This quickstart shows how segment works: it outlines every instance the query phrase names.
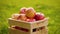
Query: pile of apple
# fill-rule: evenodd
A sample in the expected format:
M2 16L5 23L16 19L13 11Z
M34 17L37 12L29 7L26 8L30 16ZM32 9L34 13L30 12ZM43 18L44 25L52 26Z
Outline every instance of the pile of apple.
M20 20L23 21L32 22L36 21L43 20L45 17L43 13L35 13L37 12L33 9L35 8L30 7L28 8L24 7L20 9L19 14L14 14L12 15L12 19Z

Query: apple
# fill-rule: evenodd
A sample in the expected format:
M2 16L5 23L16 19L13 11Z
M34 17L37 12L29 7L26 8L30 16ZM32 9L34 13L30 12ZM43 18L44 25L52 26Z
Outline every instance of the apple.
M28 8L26 12L26 16L29 18L34 18L36 12L35 11L33 8Z
M25 14L25 13L27 9L28 8L24 7L20 9L20 14Z
M20 16L16 19L24 21L28 18L24 15L26 14L20 14Z
M37 13L34 18L37 20L43 20L45 17L43 13Z
M37 20L33 19L28 19L25 21L29 22L33 22Z
M13 14L12 17L12 19L16 19L21 15L19 14Z
M21 20L25 21L27 18L25 15L26 14L13 14L12 17L12 19Z

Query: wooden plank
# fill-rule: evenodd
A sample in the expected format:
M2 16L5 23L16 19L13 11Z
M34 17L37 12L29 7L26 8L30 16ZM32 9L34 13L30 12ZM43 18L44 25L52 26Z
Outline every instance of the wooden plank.
M19 30L13 28L9 28L9 34L30 34L30 32L26 32Z

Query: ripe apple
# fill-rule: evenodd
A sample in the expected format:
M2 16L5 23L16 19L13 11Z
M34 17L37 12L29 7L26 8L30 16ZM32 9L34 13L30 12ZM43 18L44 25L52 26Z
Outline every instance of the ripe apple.
M25 21L29 22L33 22L37 20L33 19L28 19Z
M20 14L20 16L16 19L24 21L28 18L24 15L26 14Z
M16 19L21 15L19 14L13 14L12 17L12 19Z
M26 12L26 16L29 18L34 18L36 12L35 11L33 8L28 8Z
M43 20L45 18L44 14L40 13L37 13L34 18L37 20Z
M24 7L20 9L20 14L25 14L25 13L27 9L28 8Z

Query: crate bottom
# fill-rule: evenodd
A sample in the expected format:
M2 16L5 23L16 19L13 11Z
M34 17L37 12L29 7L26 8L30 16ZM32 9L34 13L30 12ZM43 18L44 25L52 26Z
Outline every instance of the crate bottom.
M18 30L13 28L9 28L9 34L28 34L30 32L26 32Z
M9 34L43 34L48 34L48 29L46 28L35 32L31 32L31 33L30 32L26 32L18 30L13 28L9 28Z

